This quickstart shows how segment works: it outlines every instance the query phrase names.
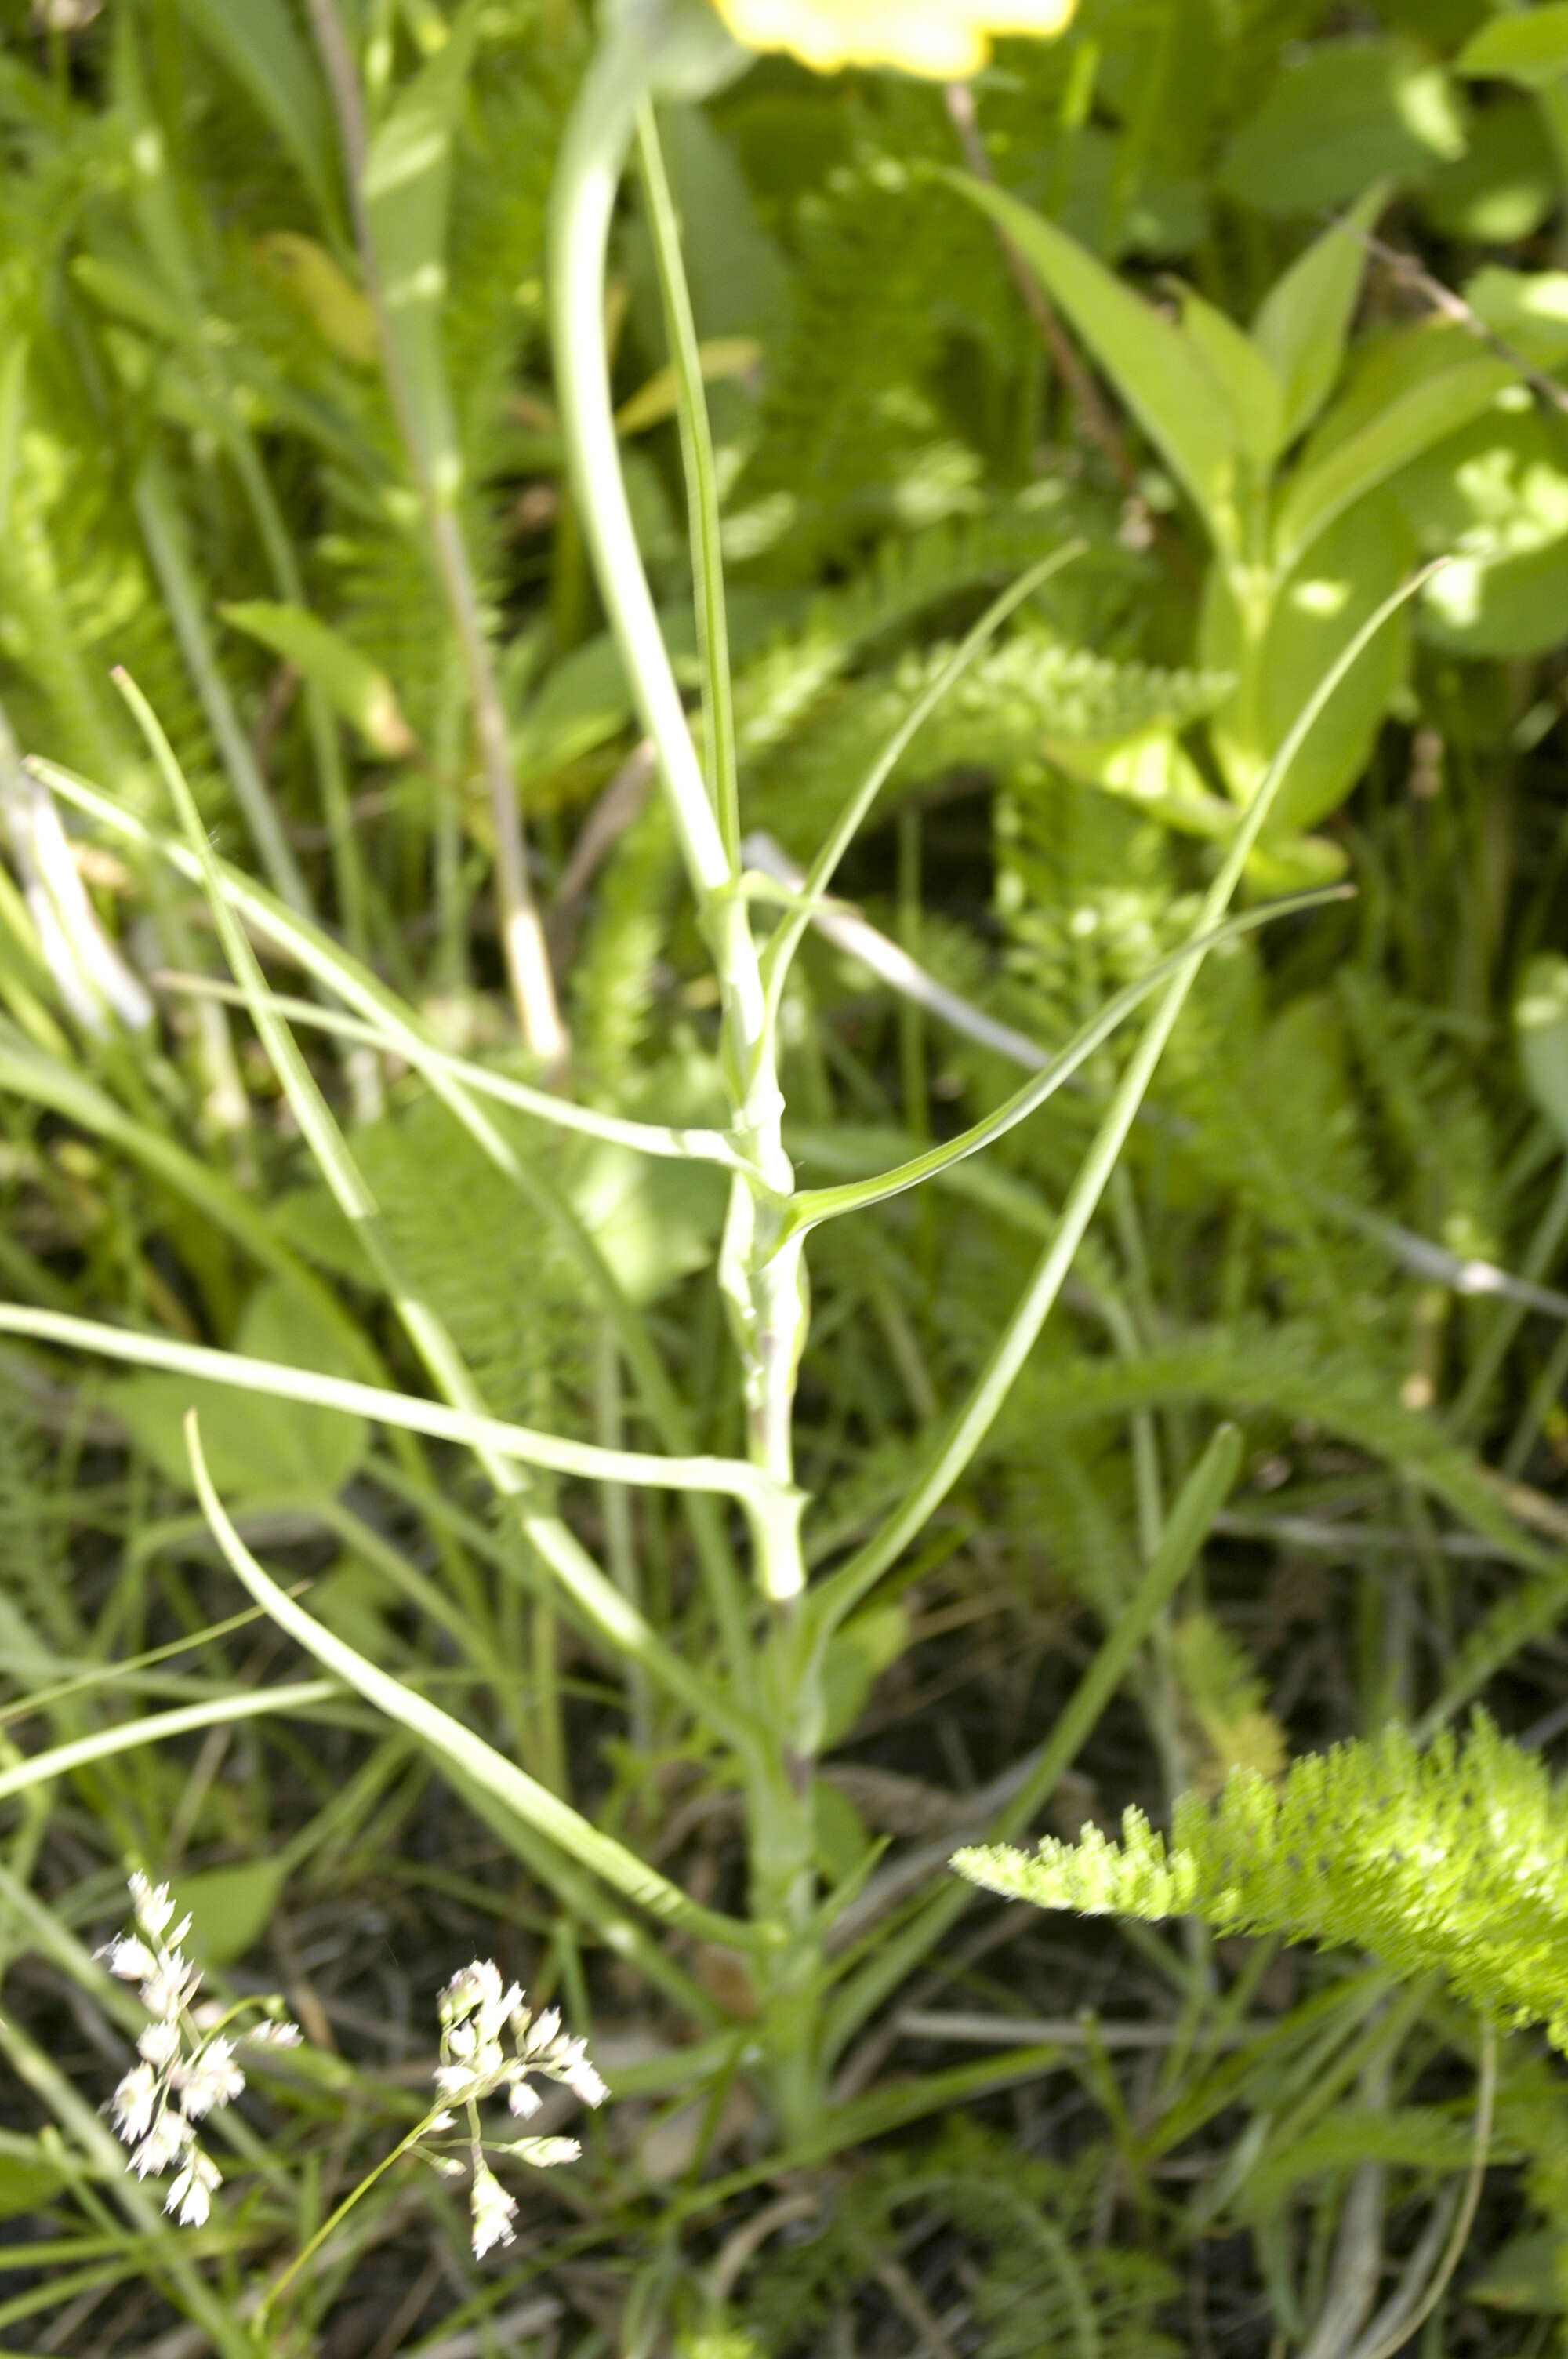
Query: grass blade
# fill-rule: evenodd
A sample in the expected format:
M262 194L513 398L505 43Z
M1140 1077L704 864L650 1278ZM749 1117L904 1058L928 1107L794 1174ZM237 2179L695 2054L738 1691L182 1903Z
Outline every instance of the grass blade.
M766 1939L765 1930L703 1908L524 1772L460 1723L387 1674L319 1624L273 1582L247 1549L217 1495L201 1452L197 1419L192 1411L185 1421L195 1489L215 1538L232 1570L272 1620L327 1669L611 1886L647 1913L702 1938L750 1949Z

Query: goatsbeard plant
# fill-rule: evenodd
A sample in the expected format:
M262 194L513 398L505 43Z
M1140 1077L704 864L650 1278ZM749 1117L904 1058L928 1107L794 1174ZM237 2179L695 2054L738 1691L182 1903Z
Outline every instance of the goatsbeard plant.
M795 1385L808 1325L806 1234L824 1219L867 1208L971 1151L1039 1103L1077 1060L1077 1044L991 1123L874 1182L802 1192L784 1146L777 1020L789 964L843 854L910 737L970 656L1071 549L1060 550L1000 598L845 805L799 890L760 941L752 917L769 888L745 868L728 663L716 475L676 217L660 158L654 104L710 95L747 67L751 48L785 49L814 68L881 63L931 76L964 75L984 61L990 32L1060 31L1072 0L611 0L557 160L548 268L557 376L573 491L610 621L656 763L720 991L722 1065L735 1158L719 1273L743 1386L749 1459L767 1485L752 1517L757 1585L766 1626L749 1700L771 1734L750 1769L752 1908L766 1936L752 1965L777 2099L786 2124L802 2130L816 2114L830 2058L957 1910L942 1896L907 1941L890 1941L840 1993L825 2031L809 2015L826 1974L822 1938L834 1906L816 1897L810 1787L823 1729L823 1662L829 1639L920 1530L975 1453L1058 1294L1202 958L1302 735L1341 673L1325 681L1245 819L1205 903L1194 948L1181 956L1034 1275L966 1405L934 1439L902 1507L858 1553L807 1592L792 1450ZM644 572L621 468L603 326L607 248L620 179L636 142L677 382L704 684L701 751L688 724ZM1205 1460L1171 1531L1188 1537L1167 1552L1079 1698L1087 1709L1184 1571L1234 1466L1227 1441ZM1009 1817L1024 1825L1069 1757L1065 1723Z
M805 2154L824 2136L833 2074L845 2048L967 1906L968 1887L948 1878L860 1945L829 1937L876 1859L871 1850L836 1890L819 1891L812 1793L826 1726L826 1665L833 1638L917 1538L973 1460L1058 1298L1205 955L1216 941L1267 913L1227 919L1228 905L1300 745L1342 679L1414 582L1379 607L1314 690L1238 824L1184 946L1111 1001L1009 1101L959 1135L867 1181L801 1190L785 1145L779 1060L780 1011L792 961L850 842L914 734L954 679L1071 548L1055 549L1000 594L914 703L890 743L848 796L798 890L782 894L744 862L726 631L717 479L675 215L659 154L656 102L701 97L746 68L751 43L784 46L813 65L865 60L935 75L972 69L990 30L1052 30L1063 20L1056 4L870 0L615 0L566 130L552 202L549 280L560 411L577 510L666 799L719 991L726 1128L687 1132L621 1119L451 1057L363 966L217 857L193 797L145 699L123 682L180 821L170 843L114 801L48 765L36 771L105 830L158 850L204 889L237 984L304 1138L440 1400L46 1310L0 1305L0 1330L362 1417L470 1449L536 1569L600 1647L700 1729L744 1799L750 1891L743 1914L700 1903L449 1712L368 1658L272 1581L234 1529L188 1421L195 1491L225 1558L259 1606L327 1672L400 1725L506 1824L516 1854L572 1915L716 2034L706 2061L719 2078L744 2066L766 2084L783 2144ZM320 1014L270 991L247 928L278 944L351 1015L325 1020L413 1067L497 1169L531 1184L488 1106L498 1096L531 1117L659 1157L700 1157L728 1172L730 1195L718 1268L744 1406L745 1458L697 1454L655 1346L622 1302L617 1337L662 1447L637 1450L568 1439L492 1417L444 1322L399 1268L373 1193L290 1028ZM930 1180L1027 1118L1147 999L1154 1004L1040 1256L964 1400L915 1445L900 1503L854 1551L808 1584L793 1448L796 1382L809 1322L805 1245L813 1229ZM689 725L649 592L622 478L605 348L605 255L621 177L637 144L680 399L703 679L701 736ZM989 1832L1003 1842L1030 1827L1191 1563L1239 1463L1238 1437L1222 1428L1176 1496L1134 1592ZM711 1613L715 1661L660 1627L604 1572L535 1475L682 1494ZM649 1924L741 1955L747 2002L726 2017ZM193 1726L238 1708L226 1697L92 1740L99 1752ZM744 1517L754 1579L750 1598L738 1579L718 1502ZM510 2217L478 2169L476 2224L494 2243ZM27 1764L27 1780L52 1775L56 1751ZM470 2027L452 2017L450 2066Z

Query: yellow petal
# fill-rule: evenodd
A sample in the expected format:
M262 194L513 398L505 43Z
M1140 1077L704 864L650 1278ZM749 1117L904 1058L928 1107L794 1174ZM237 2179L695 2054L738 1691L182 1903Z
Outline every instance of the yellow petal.
M1071 16L1076 0L714 0L731 35L752 49L786 51L817 71L834 71L848 66L893 66L931 78L950 79L970 76L988 60L992 36L1013 34L1045 36L1059 33Z

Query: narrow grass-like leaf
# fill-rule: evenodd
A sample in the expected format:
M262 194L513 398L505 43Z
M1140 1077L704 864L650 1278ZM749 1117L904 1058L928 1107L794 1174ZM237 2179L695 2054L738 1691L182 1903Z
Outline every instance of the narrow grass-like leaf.
M231 1722L274 1712L297 1712L341 1699L341 1690L334 1681L318 1680L258 1690L229 1691L218 1697L111 1726L53 1746L0 1771L0 1802L86 1765L202 1728L226 1725Z
M775 1015L791 962L806 930L819 909L838 864L905 749L1010 616L1035 589L1083 552L1083 544L1072 541L1033 566L998 595L911 706L907 714L844 806L764 951L761 969Z
M1042 1071L990 1114L953 1139L872 1179L796 1193L785 1217L786 1234L809 1229L827 1220L886 1201L943 1173L1002 1137L1054 1094L1155 989L1199 949L1206 951L1282 917L1347 897L1350 887L1332 886L1282 899L1233 919L1173 952L1110 998Z
M1134 1592L1110 1628L1055 1724L1025 1783L997 1816L990 1840L1003 1843L1026 1829L1081 1749L1161 1612L1180 1587L1239 1473L1243 1440L1237 1426L1221 1425L1187 1478L1166 1522L1161 1540ZM845 1985L830 2007L825 2035L825 2057L834 2059L881 2001L902 1983L970 1901L963 1887L950 1883L937 1892L911 1924L883 1942Z
M1197 943L1219 923L1299 748L1346 674L1382 627L1439 568L1432 566L1412 576L1369 616L1313 691L1271 764L1202 904L1186 959L1170 981L1112 1098L1110 1105L1069 1190L1053 1236L962 1408L935 1438L904 1499L878 1533L824 1584L824 1611L835 1622L849 1613L919 1531L964 1471L997 1416L1057 1298L1094 1216L1206 954Z
M740 868L741 832L735 733L720 531L718 479L704 386L704 372L681 252L679 225L663 159L654 107L645 97L638 112L638 141L647 206L678 396L676 404L687 488L698 638L703 661L705 721L709 788L723 843L732 869Z
M764 1930L703 1908L449 1715L374 1665L314 1619L268 1576L243 1543L212 1486L201 1452L197 1419L192 1414L186 1422L194 1484L214 1537L232 1571L273 1621L326 1669L608 1884L644 1911L702 1938L750 1949L767 1939Z
M351 1155L339 1126L287 1027L277 1015L255 951L223 893L222 879L189 786L158 723L135 683L119 671L114 678L146 735L197 861L223 947L252 1016L305 1136L342 1212L351 1221L421 1359L450 1406L473 1420L485 1419L485 1405L442 1320L406 1284L391 1250L374 1198ZM656 1677L710 1728L723 1729L742 1754L752 1754L756 1733L717 1682L708 1679L663 1641L610 1581L562 1519L534 1504L516 1462L476 1442L476 1455L497 1492L513 1503L522 1529L553 1575L591 1623ZM748 1498L759 1524L777 1510L773 1493Z
M322 692L335 711L358 732L373 753L387 760L403 760L415 752L415 739L400 709L392 681L340 633L300 604L267 599L226 603L220 610L227 623L279 656Z
M426 1041L420 1049L421 1070L438 1070L479 1096L486 1096L550 1125L663 1159L708 1161L734 1173L749 1169L744 1158L724 1133L708 1128L674 1128L619 1117L535 1088ZM353 1017L284 993L273 994L273 1007L287 1022L324 1031L332 1036L406 1058L407 1028ZM154 979L166 987L237 1006L246 1005L243 989L203 975L171 973Z
M706 1457L674 1460L645 1452L607 1449L325 1373L27 1306L0 1303L0 1332L106 1355L120 1361L362 1418L554 1472L597 1482L616 1481L664 1489L697 1490L760 1504L778 1489L762 1471L742 1461ZM623 1623L614 1635L623 1645L634 1633Z
M182 10L240 81L300 172L310 193L328 221L341 223L341 208L334 176L330 117L308 49L300 38L284 0L247 0L236 6L229 0L179 0Z

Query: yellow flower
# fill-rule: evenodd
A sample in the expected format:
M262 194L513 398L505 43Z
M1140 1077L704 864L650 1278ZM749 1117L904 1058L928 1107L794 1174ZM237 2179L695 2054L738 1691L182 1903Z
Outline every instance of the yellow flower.
M755 50L785 50L816 71L833 71L848 66L890 65L936 79L967 78L987 62L992 35L1060 33L1072 15L1076 0L713 0L734 38Z

